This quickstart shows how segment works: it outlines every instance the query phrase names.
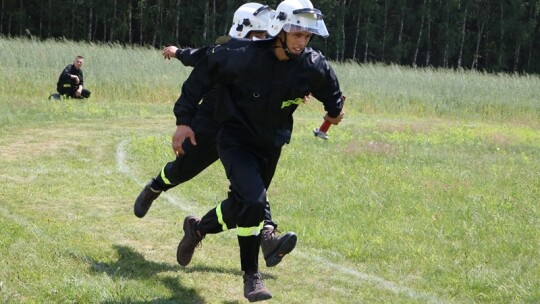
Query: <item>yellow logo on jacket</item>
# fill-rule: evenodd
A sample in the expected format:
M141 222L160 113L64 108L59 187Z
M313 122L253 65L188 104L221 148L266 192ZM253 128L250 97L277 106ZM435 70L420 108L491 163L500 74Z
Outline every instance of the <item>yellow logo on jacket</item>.
M282 103L281 109L288 107L292 105L298 105L302 103L303 101L303 99L301 98L295 98L297 99L284 101Z

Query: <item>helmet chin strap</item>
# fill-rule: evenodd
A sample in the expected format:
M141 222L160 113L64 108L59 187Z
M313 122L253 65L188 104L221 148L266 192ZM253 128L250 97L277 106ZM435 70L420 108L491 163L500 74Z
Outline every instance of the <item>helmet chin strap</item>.
M285 37L283 41L280 36L279 38L285 53L288 58L292 60L296 60L301 56L299 55L293 54L289 49L287 45L286 40L287 38L285 33Z

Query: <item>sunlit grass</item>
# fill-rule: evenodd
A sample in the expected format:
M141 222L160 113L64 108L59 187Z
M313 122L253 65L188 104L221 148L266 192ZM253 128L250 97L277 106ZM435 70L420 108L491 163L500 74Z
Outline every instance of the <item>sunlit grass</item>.
M540 88L538 76L486 75L482 73L333 63L347 99L347 113L342 124L331 128L328 142L314 137L311 130L321 124L322 106L315 99L297 109L293 142L285 147L269 194L274 217L283 231L296 231L300 237L296 250L275 268L261 267L266 284L274 294L273 303L531 303L540 302L540 220L540 158ZM0 299L7 303L75 302L80 303L244 303L235 232L207 236L188 269L176 265L175 250L181 235L182 220L189 210L200 216L225 197L228 185L219 161L191 181L163 194L144 220L132 216L132 203L144 184L172 159L170 139L175 124L171 108L190 69L162 59L158 50L57 41L37 41L21 39L0 39L0 196ZM85 56L85 78L93 96L87 100L47 100L60 70L78 54Z

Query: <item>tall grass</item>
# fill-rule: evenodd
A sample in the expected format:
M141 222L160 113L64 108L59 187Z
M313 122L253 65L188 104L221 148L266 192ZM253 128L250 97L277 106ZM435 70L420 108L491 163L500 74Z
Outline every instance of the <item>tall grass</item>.
M473 72L332 63L347 97L347 114L342 124L331 128L328 142L313 137L311 130L321 123L322 107L315 99L299 108L295 116L295 129L292 143L285 147L269 194L274 217L283 231L295 231L299 237L298 247L275 268L261 267L266 284L274 294L273 303L536 303L540 301L540 207L540 130L539 125L540 89L538 76L494 75ZM243 303L235 234L231 232L207 236L189 268L178 267L173 254L181 236L182 218L189 213L201 215L225 197L227 182L220 164L215 164L193 180L161 195L143 221L132 216L132 205L143 184L171 160L170 135L174 127L172 105L189 70L161 58L159 51L143 48L127 48L123 46L0 38L0 183L0 298L6 303ZM87 100L47 100L48 95L54 88L58 72L78 54L85 56L85 79L94 96Z
M336 70L344 89L344 93L350 95L350 103L356 103L352 110L357 109L366 114L378 114L382 113L400 115L410 115L420 117L448 117L454 119L466 119L500 121L522 121L526 123L532 123L540 121L540 106L538 100L540 93L540 78L536 75L523 76L508 74L487 74L476 71L424 69L417 69L399 66L365 65L359 66L355 63L336 64Z
M407 67L366 64L360 66L353 62L333 64L345 95L349 97L347 111L352 114L384 114L424 117L482 120L503 122L510 121L533 123L540 121L540 106L537 99L540 94L540 79L539 75L487 74L476 71L424 69L415 69ZM68 41L41 41L16 38L8 39L3 38L0 42L3 51L0 55L3 83L13 82L19 85L2 87L3 96L17 95L41 99L54 90L58 75L63 67L72 61L76 53L85 56L84 71L88 89L93 89L96 99L107 102L134 101L171 104L177 97L182 83L191 69L183 67L179 62L171 64L162 58L159 51L148 48L126 47L116 44L77 43Z
M0 67L2 71L0 76L2 101L1 105L0 125L23 114L22 122L27 123L29 119L48 120L61 112L67 117L101 116L132 115L144 115L167 110L167 114L171 113L171 104L177 99L182 81L186 78L190 70L174 60L168 63L160 56L160 52L149 48L126 47L116 44L103 44L79 43L68 41L41 41L17 38L11 39L0 39ZM59 74L67 64L72 63L76 55L82 55L86 59L83 68L85 79L85 85L92 93L91 102L82 101L69 101L65 103L55 103L47 99L51 92L55 92ZM48 104L44 111L31 106ZM155 104L169 106L156 108ZM40 113L33 113L34 108ZM134 103L138 106L128 106Z

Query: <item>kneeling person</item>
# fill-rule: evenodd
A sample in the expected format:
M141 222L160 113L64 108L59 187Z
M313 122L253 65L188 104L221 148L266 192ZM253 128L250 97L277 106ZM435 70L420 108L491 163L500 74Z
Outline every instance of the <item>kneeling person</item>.
M66 66L60 75L57 84L57 90L60 95L66 95L73 98L86 98L90 97L91 92L84 88L84 84L82 66L84 62L84 58L80 55L75 58L73 64Z

